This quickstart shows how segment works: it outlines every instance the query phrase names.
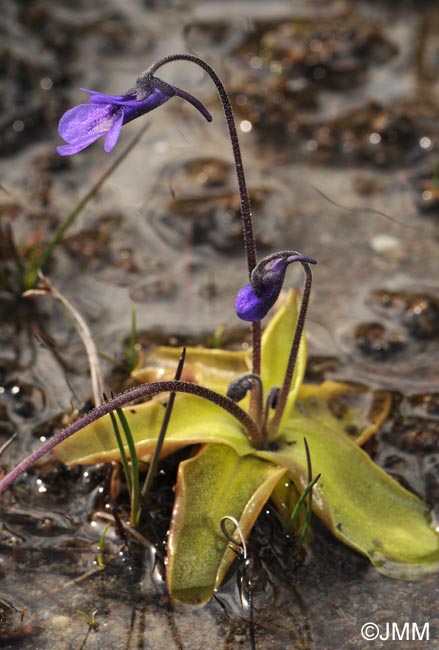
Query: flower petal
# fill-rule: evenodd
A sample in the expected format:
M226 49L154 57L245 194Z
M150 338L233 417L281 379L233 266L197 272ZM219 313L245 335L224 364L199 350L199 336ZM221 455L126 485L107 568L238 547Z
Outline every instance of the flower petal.
M80 89L85 92L86 92L90 95L88 99L89 103L100 104L125 105L131 101L137 101L135 91L125 93L127 94L115 96L105 94L95 91L83 88Z
M170 99L174 95L162 91L161 89L153 87L148 95L138 100L136 92L130 92L123 95L115 96L108 95L85 89L81 89L90 94L88 101L94 104L103 104L119 106L136 111L136 117L151 111L160 106Z
M268 285L263 295L257 296L254 291L253 286L249 283L239 290L235 303L235 307L238 317L243 320L254 322L262 320L276 301L280 293L281 287L281 283Z
M79 152L95 142L101 134L93 134L91 137L80 140L73 144L62 145L57 147L57 151L59 155L71 155Z
M104 150L108 153L113 149L116 144L120 134L122 126L124 122L124 111L120 111L120 115L113 125L109 131L104 144Z
M285 276L285 272L288 265L297 262L309 264L316 264L314 258L302 255L294 251L282 251L263 258L256 266L251 273L251 282L242 288L238 293L235 303L235 307L238 317L243 320L255 322L262 319L274 304L279 296Z
M81 104L67 111L62 117L59 123L58 133L67 142L72 144L79 140L96 133L96 138L109 129L98 128L109 119L109 111L101 106L98 107L85 104Z
M79 152L91 144L100 137L113 129L114 125L123 119L123 109L107 104L92 105L90 104L82 104L71 109L64 114L59 123L59 134L70 146L62 146L57 149L61 155L70 155ZM117 141L118 133L114 132L113 137L116 136L114 142Z

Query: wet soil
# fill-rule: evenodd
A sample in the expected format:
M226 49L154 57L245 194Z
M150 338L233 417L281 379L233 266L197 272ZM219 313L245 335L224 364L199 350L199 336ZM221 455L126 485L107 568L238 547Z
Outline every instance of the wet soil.
M137 0L85 3L16 0L5 7L2 34L0 153L4 160L0 182L9 192L0 195L0 446L15 433L17 437L0 458L2 467L11 466L51 433L74 408L83 410L90 396L87 360L77 333L63 310L49 298L19 298L9 231L23 254L47 237L111 162L100 142L74 158L61 158L55 153L57 120L66 108L84 100L80 86L116 95L131 87L138 74L162 54L191 50L207 58L226 82L233 99L252 200L259 255L288 247L318 258L308 325L311 382L331 378L354 381L390 393L393 405L391 416L367 448L379 464L428 502L438 522L439 471L438 324L439 311L437 49L439 13L434 3L316 2L229 3ZM215 117L212 125L205 125L191 107L173 100L150 117L150 130L81 214L47 267L47 275L85 317L102 354L121 360L121 343L129 334L131 308L136 310L140 344L209 340L237 343L247 332L236 321L232 300L247 276L242 251L238 199L223 117L210 83L198 69L179 63L164 69L163 77L203 99ZM202 610L173 609L165 596L161 560L171 504L176 462L164 464L141 540L123 537L113 525L107 533L103 558L97 544L114 506L123 520L128 506L123 484L107 467L68 470L49 461L34 468L8 491L0 504L0 646L6 648L183 648L220 647L228 650L251 647L237 589L238 565L216 599ZM394 581L379 575L365 559L334 541L315 521L313 541L305 556L296 559L270 508L253 531L250 548L254 564L256 647L328 650L371 647L360 633L365 622L430 623L430 641L411 641L410 648L439 648L438 588L436 576L414 583ZM127 374L103 362L112 389L120 387ZM125 127L118 147L126 143L139 127L135 122ZM373 648L400 648L401 641L376 641ZM91 619L95 609L98 628L93 629L78 609ZM299 286L300 275L288 277Z

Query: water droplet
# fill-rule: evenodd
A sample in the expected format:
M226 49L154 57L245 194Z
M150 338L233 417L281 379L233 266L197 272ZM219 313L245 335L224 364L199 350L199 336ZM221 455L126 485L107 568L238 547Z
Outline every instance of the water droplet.
M432 141L429 137L425 136L421 138L420 137L419 144L421 147L422 148L426 150L430 149L432 146Z
M326 77L327 73L325 69L321 66L317 66L313 71L313 75L316 80L320 80Z
M426 190L422 192L422 199L425 201L431 201L433 197L433 193L429 190Z
M283 69L281 63L277 61L272 61L270 64L270 71L274 73L275 74L281 74Z
M12 125L13 130L16 132L22 132L24 129L24 122L21 120L15 120Z
M312 39L309 44L309 49L314 52L318 52L322 50L323 44L319 39Z
M254 69L259 69L262 67L263 63L263 61L261 57L257 56L253 56L250 60L250 66Z
M40 87L44 90L49 90L51 89L53 85L53 81L48 77L43 77L40 81Z

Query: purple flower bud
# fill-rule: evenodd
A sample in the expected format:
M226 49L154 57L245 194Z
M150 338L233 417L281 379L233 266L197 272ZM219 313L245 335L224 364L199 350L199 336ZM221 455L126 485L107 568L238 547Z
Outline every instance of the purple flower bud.
M235 303L235 307L238 317L244 320L254 322L262 320L276 301L282 288L286 269L290 263L301 262L305 264L315 264L316 260L307 256L304 256L294 251L283 251L263 258L254 269L251 275L251 282L242 288L238 293Z
M59 124L59 134L68 144L56 148L60 155L71 155L79 152L101 137L106 135L104 147L106 152L110 152L116 144L119 137L122 126L134 119L162 105L174 96L182 97L200 111L207 121L212 121L211 115L199 100L179 88L170 85L158 79L152 78L147 91L132 90L123 95L115 96L108 95L93 91L82 89L89 94L89 104L81 104L67 111L62 117Z

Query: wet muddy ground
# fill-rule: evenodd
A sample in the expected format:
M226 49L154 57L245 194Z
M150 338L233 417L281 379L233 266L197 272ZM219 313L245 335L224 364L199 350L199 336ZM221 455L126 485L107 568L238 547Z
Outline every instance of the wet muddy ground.
M310 348L309 379L316 381L326 377L349 380L391 392L393 413L368 448L378 463L427 501L438 519L439 473L439 396L437 363L439 342L438 239L439 188L437 52L439 13L434 3L314 2L176 2L143 1L78 3L17 0L2 8L0 154L2 158L0 213L0 446L16 432L17 437L1 458L2 467L12 466L74 408L81 409L90 395L86 355L71 322L51 298L19 299L6 227L9 223L17 246L24 252L46 237L112 161L100 143L73 158L61 158L55 153L57 120L65 109L84 100L80 86L118 95L132 86L138 74L161 55L190 50L206 58L223 78L233 98L253 206L260 255L289 247L318 258L307 334ZM121 359L121 341L129 335L131 308L135 308L141 343L211 339L222 325L225 345L245 334L233 311L234 295L246 280L235 182L225 126L214 90L200 70L176 62L162 76L204 100L215 119L210 126L176 99L149 117L150 127L140 142L82 213L48 266L47 275L87 319L100 352ZM213 603L199 611L173 609L166 600L160 568L147 543L130 541L128 552L117 530L111 528L105 540L104 569L100 571L98 541L109 515L110 476L108 467L68 470L50 462L29 472L2 498L0 540L0 646L6 648L115 648L248 648L248 626L242 621L234 574ZM365 622L430 623L430 641L412 641L409 648L439 648L438 586L436 576L414 583L394 581L379 575L365 560L336 542L316 523L313 543L305 557L295 561L270 508L253 533L256 647L279 649L400 648L401 641L365 641L359 632ZM150 520L143 533L162 552L171 502L175 463L165 465L155 490ZM119 148L140 128L135 122L124 128ZM113 389L121 378L107 361L105 370ZM78 610L95 617L99 628L92 630ZM127 504L122 497L117 504L123 517Z

